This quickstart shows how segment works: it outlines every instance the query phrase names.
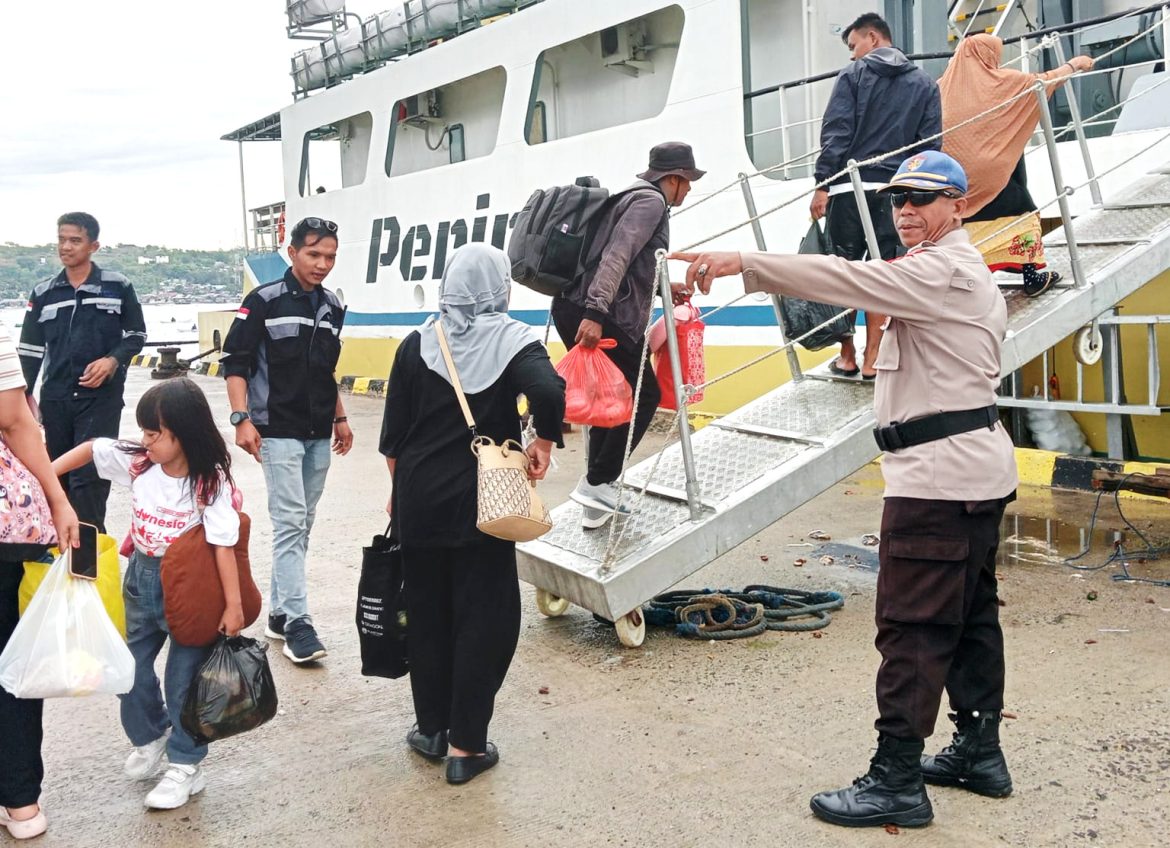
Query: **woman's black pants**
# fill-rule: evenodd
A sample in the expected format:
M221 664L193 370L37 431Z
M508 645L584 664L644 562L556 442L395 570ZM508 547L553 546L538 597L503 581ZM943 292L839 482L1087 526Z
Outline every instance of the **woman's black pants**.
M486 751L488 726L493 713L495 696L504 680L517 644L520 625L520 603L514 544L484 536L483 542L450 548L403 546L409 629L410 682L419 731L429 736L446 729L450 745L476 754Z
M17 699L0 686L0 806L16 808L38 803L43 777L43 764L41 756L43 700L37 699ZM18 621L18 592L23 573L23 563L11 561L0 561L0 649L7 644Z

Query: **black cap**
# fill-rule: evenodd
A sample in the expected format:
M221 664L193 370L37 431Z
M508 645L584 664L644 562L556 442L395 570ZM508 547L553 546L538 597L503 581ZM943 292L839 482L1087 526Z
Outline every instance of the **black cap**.
M638 175L639 178L653 183L667 175L676 175L691 181L700 179L706 172L695 167L694 155L690 145L682 142L664 142L653 147L650 152L648 170Z

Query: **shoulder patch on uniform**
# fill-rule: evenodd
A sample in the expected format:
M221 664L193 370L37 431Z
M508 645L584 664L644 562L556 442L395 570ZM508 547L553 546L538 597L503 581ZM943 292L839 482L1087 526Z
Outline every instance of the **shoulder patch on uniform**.
M285 292L285 285L284 280L280 280L265 284L253 290L252 294L256 295L266 302L270 302L280 297Z

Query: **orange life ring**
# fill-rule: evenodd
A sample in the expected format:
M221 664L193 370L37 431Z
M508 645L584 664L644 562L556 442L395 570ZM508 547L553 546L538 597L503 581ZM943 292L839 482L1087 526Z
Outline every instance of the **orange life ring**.
M284 244L286 232L286 222L285 213L283 210L278 219L277 225L278 247Z

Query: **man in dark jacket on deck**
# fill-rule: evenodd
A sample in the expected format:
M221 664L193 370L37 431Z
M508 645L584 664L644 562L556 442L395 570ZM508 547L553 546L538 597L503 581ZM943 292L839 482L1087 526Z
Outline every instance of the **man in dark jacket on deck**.
M841 35L854 60L840 72L822 120L821 149L813 175L819 184L843 170L851 159L861 161L917 143L942 131L940 94L936 83L893 45L889 25L875 12L859 16ZM846 173L814 193L809 212L815 221L826 216L826 228L836 254L853 261L868 257L867 243L850 180ZM859 169L882 260L894 258L900 244L888 198L875 190L887 184L910 151ZM843 339L840 358L829 366L831 371L842 376L862 375L865 379L873 379L884 316L866 313L866 349L859 367L852 338ZM941 149L941 138L919 144L912 150Z
M682 205L692 183L706 173L696 167L691 146L680 142L665 142L651 149L648 170L638 175L638 182L610 198L586 255L585 272L579 284L552 302L552 318L568 350L579 344L593 349L602 337L616 339L617 347L604 350L632 387L636 385L640 369L643 375L638 407L634 412L632 449L640 442L660 401L660 393L650 361L643 356L643 338L657 288L655 251L669 247L669 207ZM602 527L617 510L617 485L625 458L630 424L612 428L590 427L587 472L570 497L584 506L583 525L588 528Z

